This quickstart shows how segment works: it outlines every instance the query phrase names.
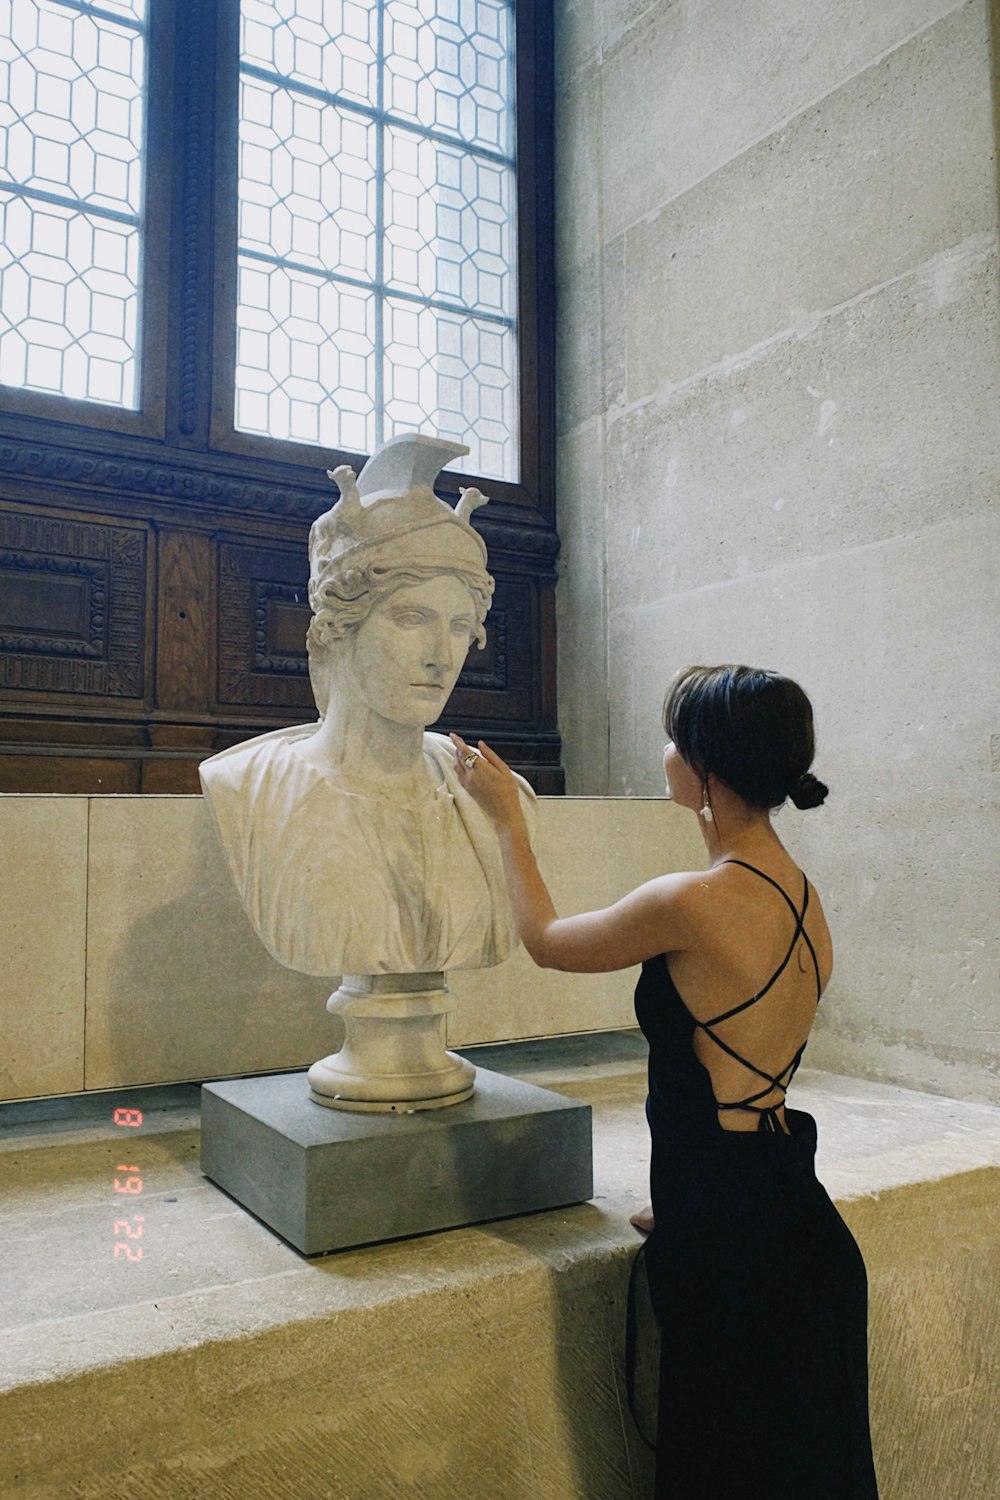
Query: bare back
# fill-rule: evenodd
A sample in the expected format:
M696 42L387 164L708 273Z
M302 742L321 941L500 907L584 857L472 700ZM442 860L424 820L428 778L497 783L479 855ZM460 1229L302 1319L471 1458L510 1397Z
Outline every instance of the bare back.
M722 1128L735 1131L786 1130L783 1096L801 1056L832 968L832 942L818 896L788 857L767 870L735 860L723 861L699 883L695 912L695 941L683 950L668 954L669 973L696 1023L694 1053L709 1074Z

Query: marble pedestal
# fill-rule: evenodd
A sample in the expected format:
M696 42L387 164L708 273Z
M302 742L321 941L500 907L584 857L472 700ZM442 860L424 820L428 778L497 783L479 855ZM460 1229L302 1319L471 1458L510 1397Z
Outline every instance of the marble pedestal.
M319 1107L310 1099L307 1081L301 1072L206 1084L202 1090L201 1165L205 1174L302 1253L309 1255L567 1205L593 1196L590 1106L517 1079L477 1069L475 1093L468 1101L438 1110L388 1114L342 1112Z

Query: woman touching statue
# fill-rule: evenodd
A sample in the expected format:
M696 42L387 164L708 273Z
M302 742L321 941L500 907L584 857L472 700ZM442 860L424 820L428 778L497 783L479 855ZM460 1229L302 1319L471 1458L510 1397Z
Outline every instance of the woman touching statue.
M456 773L495 823L520 936L536 964L576 972L610 971L642 964L635 997L637 1019L648 1040L652 1208L641 1217L651 1300L661 1329L655 1496L702 1500L738 1495L745 1500L877 1500L868 1418L865 1269L858 1246L815 1174L816 1126L812 1117L785 1104L833 965L831 938L817 892L781 843L770 814L789 798L801 809L821 805L828 790L812 773L813 725L811 703L798 685L777 673L730 665L688 668L675 679L666 699L664 769L669 797L699 819L709 861L706 869L661 875L602 911L559 917L526 837L516 788L503 761L480 741L478 757L455 735Z
M490 820L460 783L448 739L424 731L444 710L473 640L481 646L494 583L486 568L486 547L468 520L485 496L467 489L454 509L434 495L431 485L443 463L468 450L435 438L409 435L391 440L366 465L357 481L349 467L333 472L342 497L310 530L308 665L320 721L254 738L203 762L200 774L243 905L272 956L292 969L315 975L372 975L430 973L500 964L518 943L506 896L498 845ZM533 823L535 795L518 777L518 797Z

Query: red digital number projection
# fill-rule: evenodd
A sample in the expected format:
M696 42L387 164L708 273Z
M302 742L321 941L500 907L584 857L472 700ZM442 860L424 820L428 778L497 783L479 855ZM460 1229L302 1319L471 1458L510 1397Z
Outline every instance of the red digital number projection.
M144 1216L140 1214L115 1220L113 1254L115 1260L124 1258L128 1262L140 1262L143 1258L143 1246L133 1242L141 1240L143 1236ZM131 1196L142 1195L143 1183L139 1164L120 1164L115 1167L115 1172L122 1175L113 1178L113 1189L116 1194ZM143 1114L141 1110L129 1107L114 1108L113 1123L118 1128L139 1128L143 1122Z
M116 1240L113 1249L114 1258L118 1259L123 1256L128 1260L134 1262L141 1261L143 1257L143 1247L127 1243L127 1241L141 1239L143 1234L144 1215L137 1215L132 1220L120 1219L115 1222L114 1229ZM117 1239L119 1235L124 1235L124 1240Z

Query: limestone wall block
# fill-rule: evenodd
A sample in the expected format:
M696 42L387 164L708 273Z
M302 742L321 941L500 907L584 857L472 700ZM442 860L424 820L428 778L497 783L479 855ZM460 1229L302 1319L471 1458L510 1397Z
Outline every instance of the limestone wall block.
M850 0L834 0L820 8L793 0L744 0L738 5L671 3L644 6L627 2L604 7L606 28L602 47L604 150L603 177L613 188L605 203L604 234L607 240L663 206L874 64L926 29L964 8L973 24L983 28L986 8L977 0L962 6L951 0L888 0L861 8Z
M639 606L665 595L777 569L800 559L859 546L981 513L995 503L1000 441L996 414L1000 392L995 246L985 236L856 302L805 334L777 341L748 361L611 419L608 431L608 539L610 608Z
M559 561L559 584L556 594L560 727L563 740L567 790L574 795L601 795L607 792L608 698L608 666L606 628L605 514L604 495L604 423L594 418L573 431L561 445L557 483L560 500L561 551Z
M976 235L995 231L997 217L985 18L979 6L965 8L866 70L656 214L630 228L626 237L628 400L635 402L792 329Z

